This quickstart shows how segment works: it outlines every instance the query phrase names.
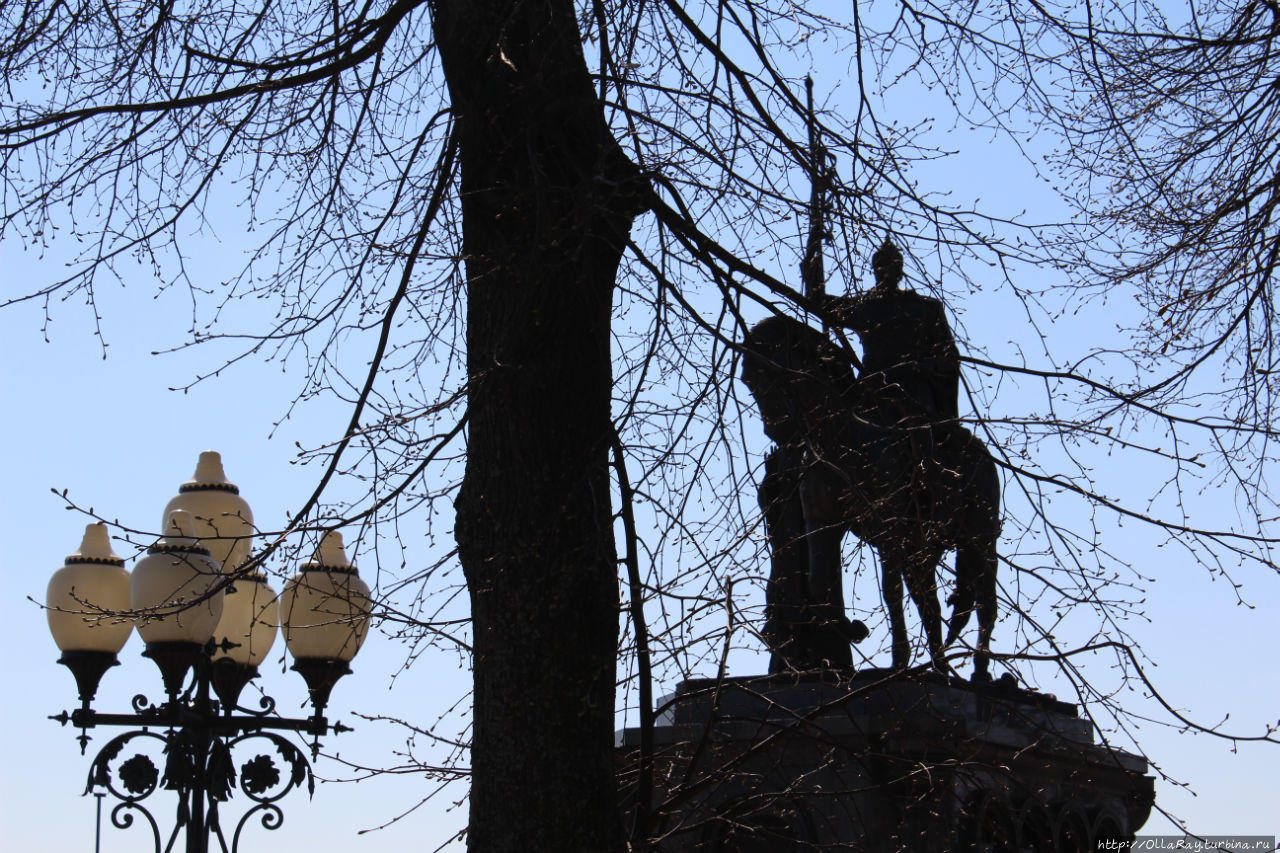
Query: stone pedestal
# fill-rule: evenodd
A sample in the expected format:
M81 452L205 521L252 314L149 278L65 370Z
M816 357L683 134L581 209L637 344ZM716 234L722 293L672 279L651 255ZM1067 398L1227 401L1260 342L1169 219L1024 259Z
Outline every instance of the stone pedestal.
M1098 841L1129 839L1146 820L1153 802L1153 784L1144 759L1095 743L1093 728L1071 705L1006 684L980 686L930 673L906 675L866 670L848 678L825 674L686 681L658 707L647 834L662 851L833 851L1064 851L1096 851ZM639 731L629 728L620 734L624 818L631 827L638 803Z

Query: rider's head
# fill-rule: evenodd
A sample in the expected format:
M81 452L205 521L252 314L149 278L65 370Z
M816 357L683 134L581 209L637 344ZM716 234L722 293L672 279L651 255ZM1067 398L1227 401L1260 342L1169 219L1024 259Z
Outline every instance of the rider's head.
M887 236L885 241L873 256L872 261L872 267L878 289L891 290L897 288L903 276L903 257L901 253Z

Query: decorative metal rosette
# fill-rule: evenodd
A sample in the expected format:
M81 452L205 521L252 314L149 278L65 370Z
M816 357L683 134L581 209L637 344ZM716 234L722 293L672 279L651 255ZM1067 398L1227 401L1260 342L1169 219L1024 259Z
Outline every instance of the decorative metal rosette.
M250 799L259 803L275 802L305 783L309 794L314 794L314 780L310 766L303 752L285 737L272 732L258 731L242 735L227 742L228 755L239 748L241 753L247 752L249 746L260 747L260 740L269 741L276 755L259 753L240 764L239 789Z
M113 738L99 751L90 769L86 793L90 793L95 788L102 787L120 800L135 803L144 799L156 790L161 780L158 767L152 757L144 752L137 752L122 758L126 746L131 745L136 749L145 746L137 740L158 742L162 749L167 748L167 738L160 734L148 731L131 731Z

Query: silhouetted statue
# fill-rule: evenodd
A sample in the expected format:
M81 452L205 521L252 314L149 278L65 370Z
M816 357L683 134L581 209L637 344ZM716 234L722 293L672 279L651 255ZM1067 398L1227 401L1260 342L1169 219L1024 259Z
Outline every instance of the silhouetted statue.
M998 473L983 444L955 421L954 390L947 407L946 388L956 388L943 366L959 362L945 319L912 342L890 341L886 324L899 323L909 309L859 307L941 305L897 290L902 256L882 251L878 276L886 291L917 300L848 298L841 307L855 332L869 315L880 320L861 334L867 353L863 380L854 376L848 356L822 333L791 318L772 317L756 325L746 336L743 378L758 403L768 436L778 445L767 461L761 498L773 550L766 635L774 654L770 670L851 666L848 644L866 631L845 616L839 544L848 530L876 548L881 557L883 597L890 616L894 667L903 669L911 663L902 605L903 581L920 611L934 665L944 669L943 648L955 640L976 607L980 624L974 677L987 678L989 640L996 616L996 546L1000 530ZM945 551L956 549L956 583L948 635L944 643L935 569ZM926 318L933 308L915 314Z
M907 426L932 425L957 419L960 370L959 354L946 317L945 307L939 300L900 288L903 272L903 255L888 238L871 259L876 285L867 293L850 296L830 296L820 292L812 295L836 322L857 332L863 347L861 382L869 386L885 416L884 422Z

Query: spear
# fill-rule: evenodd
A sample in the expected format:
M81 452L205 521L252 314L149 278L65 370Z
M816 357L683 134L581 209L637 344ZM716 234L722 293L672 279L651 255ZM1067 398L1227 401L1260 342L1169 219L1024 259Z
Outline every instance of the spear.
M826 153L820 142L813 104L813 80L806 76L808 142L809 154L808 166L811 188L808 210L808 237L800 268L803 291L807 297L816 298L825 295L825 277L823 261L823 242L825 238L824 204Z
M823 258L823 246L827 235L825 221L826 192L832 175L828 165L827 153L820 140L813 102L813 84L811 76L806 78L808 145L809 149L808 168L811 185L811 191L808 209L808 236L800 267L803 292L809 299L822 302L825 295L825 276ZM840 327L836 326L832 331L852 366L861 373L862 363ZM825 312L822 319L824 332L828 330Z

